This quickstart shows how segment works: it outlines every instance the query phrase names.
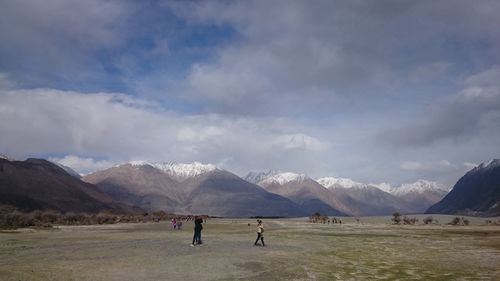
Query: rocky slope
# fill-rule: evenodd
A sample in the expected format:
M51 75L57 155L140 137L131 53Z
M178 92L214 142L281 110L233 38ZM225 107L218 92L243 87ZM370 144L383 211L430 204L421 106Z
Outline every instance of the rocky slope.
M139 209L114 202L112 198L106 194L100 191L93 185L82 181L69 174L62 168L46 160L40 159L28 159L25 161L12 161L0 158L0 204L7 204L12 205L23 211L30 211L38 209L51 209L66 212L70 211L79 212L97 212L107 210L118 212L125 212L136 211Z
M500 215L500 159L495 159L483 163L468 172L456 183L451 191L440 201L428 209L425 213L440 214L456 214L473 215L496 216Z

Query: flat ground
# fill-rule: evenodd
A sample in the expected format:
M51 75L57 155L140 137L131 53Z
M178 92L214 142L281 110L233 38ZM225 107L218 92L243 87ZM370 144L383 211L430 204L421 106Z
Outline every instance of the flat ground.
M473 226L426 225L400 226L389 225L390 217L372 218L345 218L343 224L311 224L305 219L264 220L266 247L252 246L256 235L255 220L210 219L204 226L202 237L206 244L190 248L193 224L187 222L183 230L172 230L167 222L156 223L89 226L62 226L51 229L22 230L0 232L0 280L214 280L500 280L500 226L481 226L485 219L472 219ZM438 217L442 223L451 221L451 217Z

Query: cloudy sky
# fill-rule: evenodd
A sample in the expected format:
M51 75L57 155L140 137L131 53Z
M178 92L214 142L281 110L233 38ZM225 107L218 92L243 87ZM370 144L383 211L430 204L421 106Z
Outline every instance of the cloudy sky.
M0 153L14 158L41 157L59 161L82 173L133 160L213 163L241 175L248 172L275 169L303 173L313 177L324 176L348 177L361 182L399 184L423 178L451 185L466 171L477 164L500 155L500 1L489 0L376 1L126 1L0 0Z

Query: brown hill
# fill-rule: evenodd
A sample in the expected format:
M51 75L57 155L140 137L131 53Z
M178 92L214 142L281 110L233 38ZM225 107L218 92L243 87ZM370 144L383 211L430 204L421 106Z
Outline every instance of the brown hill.
M315 181L309 178L303 178L305 179L295 180L281 184L276 182L272 182L265 184L260 184L264 189L268 191L285 197L290 199L298 204L309 214L317 212L327 215L346 215L351 210L339 200L327 189Z
M94 185L84 182L67 173L64 169L46 160L29 158L25 161L11 161L4 159L0 159L0 204L5 204L12 205L23 211L29 211L37 209L51 209L65 212L69 211L80 212L97 212L107 210L118 212L125 212L136 211L139 209L128 206L114 203L111 197L104 193L99 191Z
M215 171L197 176L184 182L187 189L191 191L186 204L186 210L198 213L203 212L219 216L236 217L261 216L273 216L290 217L303 216L309 214L302 210L302 208L290 200L279 195L268 192L259 186L248 182L229 172L221 170L215 170Z
M126 164L93 173L84 177L84 181L97 185L100 190L108 195L118 202L137 206L150 211L161 210L172 212L177 212L182 211L182 203L186 200L188 193L181 187L180 183L167 174L156 168L149 165L139 165Z

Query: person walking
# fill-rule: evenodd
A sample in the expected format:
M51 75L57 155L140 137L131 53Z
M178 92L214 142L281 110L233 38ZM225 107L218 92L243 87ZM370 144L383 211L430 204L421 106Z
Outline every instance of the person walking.
M257 238L254 244L256 247L258 244L259 238L262 243L262 246L266 247L265 246L263 234L264 233L264 229L263 225L262 220L257 220Z
M194 221L195 225L194 230L194 234L191 246L199 245L202 244L201 236L201 232L203 228L202 223L203 223L203 219L199 217L196 217Z

